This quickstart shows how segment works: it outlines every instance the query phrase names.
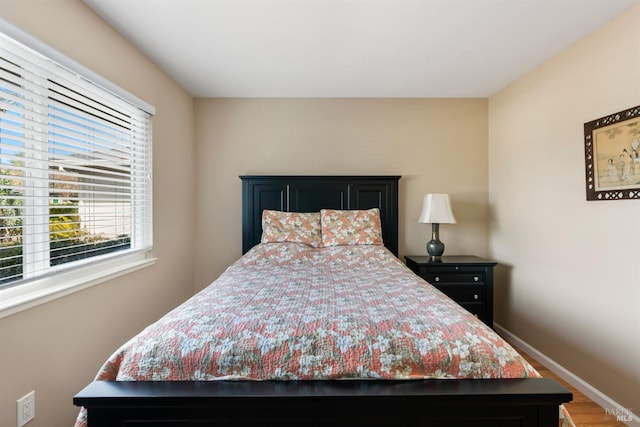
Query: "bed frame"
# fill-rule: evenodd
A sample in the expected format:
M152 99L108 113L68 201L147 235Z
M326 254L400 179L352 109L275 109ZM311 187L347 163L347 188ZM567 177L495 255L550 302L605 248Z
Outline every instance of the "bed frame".
M290 381L121 382L93 381L73 398L73 404L87 408L89 427L162 426L196 427L213 426L276 426L387 427L395 426L414 427L422 426L437 427L558 427L559 404L571 401L573 395L553 379L437 380L392 381L388 380ZM260 218L263 209L305 212L317 211L322 208L355 209L380 208L385 245L397 256L398 239L398 176L242 176L243 199L243 253L259 242L261 231Z
M261 222L263 210L268 209L289 212L318 212L322 209L361 209L380 208L380 214L384 245L398 257L398 182L401 176L241 176L242 185L243 254L260 242L262 231Z

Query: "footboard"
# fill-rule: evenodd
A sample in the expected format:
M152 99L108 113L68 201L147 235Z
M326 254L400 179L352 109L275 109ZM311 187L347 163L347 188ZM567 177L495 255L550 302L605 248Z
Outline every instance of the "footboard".
M267 381L261 382L239 381L122 382L98 381L91 383L74 397L74 404L88 409L88 427L158 426L250 426L267 425L290 426L411 426L538 427L558 427L559 405L572 400L572 394L552 379L537 378L531 379L384 381L366 380L322 381Z

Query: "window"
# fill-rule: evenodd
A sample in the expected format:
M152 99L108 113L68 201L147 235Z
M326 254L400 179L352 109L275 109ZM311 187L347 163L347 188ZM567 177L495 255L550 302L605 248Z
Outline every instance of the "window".
M63 56L65 64L29 47L6 34L5 28L26 36L2 21L0 37L0 291L46 278L83 266L119 257L148 251L152 244L151 161L151 116L153 109L117 88L122 95L94 80L102 80L88 71L81 75L70 66L87 71Z

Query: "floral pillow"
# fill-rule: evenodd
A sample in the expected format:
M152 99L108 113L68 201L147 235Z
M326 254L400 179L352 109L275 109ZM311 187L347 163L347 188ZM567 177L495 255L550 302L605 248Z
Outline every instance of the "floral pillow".
M367 210L338 210L324 209L320 211L321 224L322 247L336 246L359 245L383 245L380 215L378 207Z
M264 210L262 217L262 230L261 243L275 243L286 242L303 243L313 247L318 247L322 245L321 234L320 213L308 213L286 212L271 210Z

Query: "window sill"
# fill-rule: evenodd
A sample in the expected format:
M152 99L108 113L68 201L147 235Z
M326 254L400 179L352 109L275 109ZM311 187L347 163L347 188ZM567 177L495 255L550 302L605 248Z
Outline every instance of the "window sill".
M4 289L0 289L0 319L34 307L84 289L155 264L156 258L147 257L144 253L135 253L86 265L48 277L41 278L33 281Z

